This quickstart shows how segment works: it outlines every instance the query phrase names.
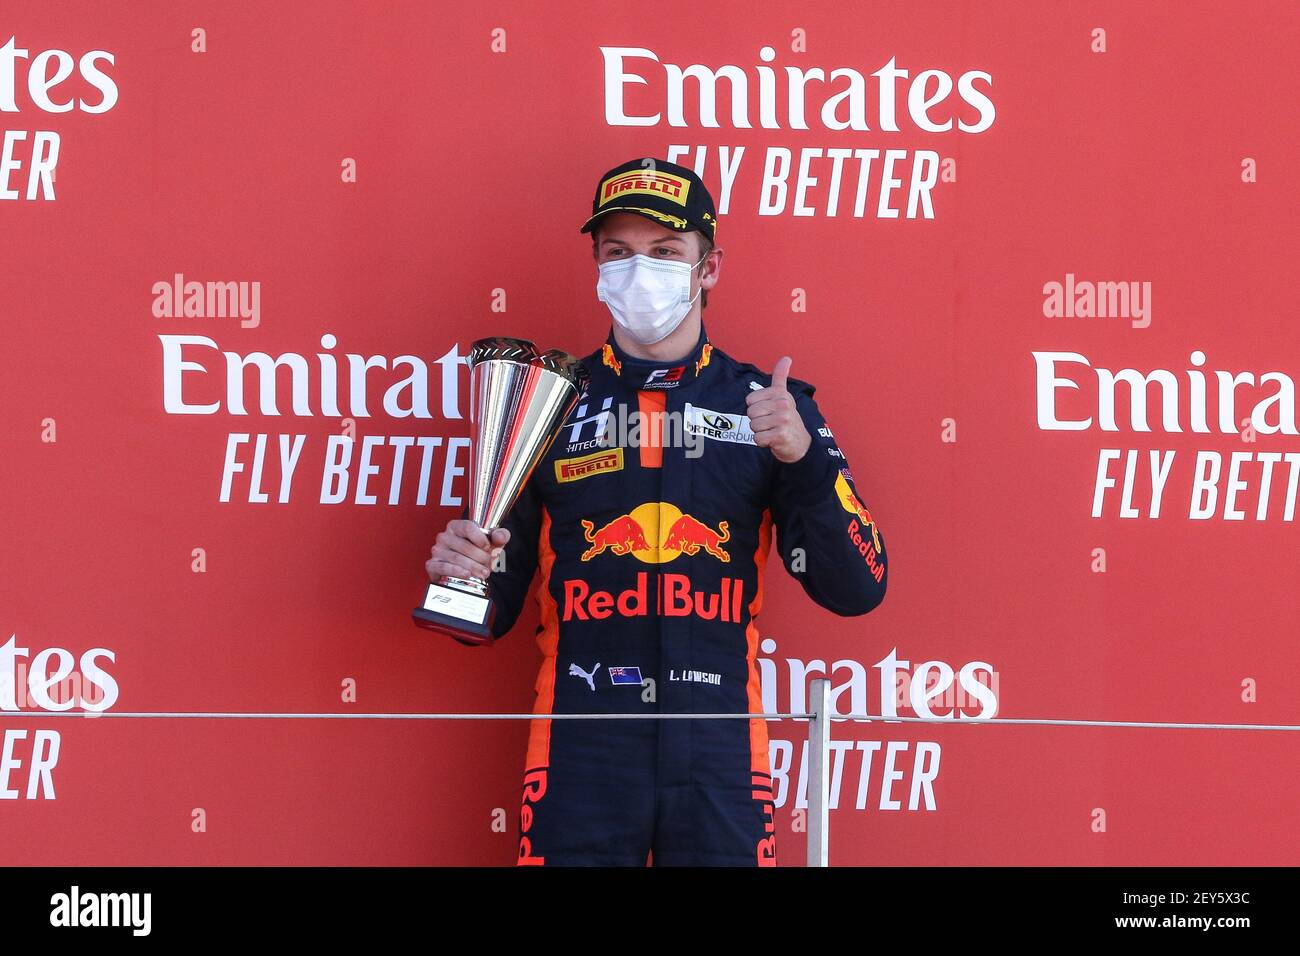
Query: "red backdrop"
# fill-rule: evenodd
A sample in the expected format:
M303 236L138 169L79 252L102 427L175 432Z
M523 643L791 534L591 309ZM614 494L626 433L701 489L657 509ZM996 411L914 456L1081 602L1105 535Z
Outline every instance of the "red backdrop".
M0 73L4 451L0 607L0 788L0 863L509 864L527 726L501 722L123 720L43 717L71 696L114 711L521 712L532 706L534 610L494 649L470 650L411 626L429 545L464 495L465 371L455 360L477 336L510 333L585 354L608 329L582 224L598 174L638 154L694 165L719 200L725 268L704 317L715 343L763 367L790 353L794 375L810 381L889 544L891 590L868 618L840 619L811 605L778 566L762 616L766 693L781 711L794 707L820 664L879 714L883 660L897 658L905 678L930 661L995 671L996 710L973 699L931 705L952 722L836 724L847 745L832 823L833 864L1275 864L1300 862L1292 827L1300 810L1295 735L1264 732L976 725L987 716L1247 723L1293 723L1300 658L1293 632L1295 523L1286 510L1296 436L1289 377L1297 369L1293 287L1298 129L1288 116L1300 16L1290 0L1229 8L1217 3L875 3L775 9L737 3L640 6L319 2L308 5L10 4L0 25ZM231 409L222 354L301 355L312 382L296 415L288 369L279 373L270 415L249 372L242 416ZM796 798L803 724L773 724L782 863L799 863L805 845ZM165 315L176 274L191 282L238 282L258 304L245 315ZM320 356L380 356L358 414L343 383L338 414L323 414ZM1117 387L1112 429L1097 369L1169 370L1172 422L1164 419L1157 381L1135 429L1127 385ZM684 83L683 125L673 125L670 64L741 73L747 95L719 83L716 125L705 122L696 80ZM852 74L804 88L805 128L794 128L785 68L857 71L864 128L845 127ZM412 371L402 354L427 365L429 418L384 411L384 391ZM333 504L320 491L331 436L354 435L347 497ZM1221 456L1217 500L1202 519L1194 509L1198 453ZM173 400L219 406L209 415L167 409L168 348L191 363ZM429 446L428 500L418 500L422 446L411 445L393 504L394 436ZM280 501L280 435L304 436L287 501ZM1213 370L1251 374L1222 422ZM1150 451L1173 452L1158 514L1151 514ZM761 48L772 47L774 123L762 124ZM910 217L908 185L932 155L939 177ZM1088 361L1043 366L1078 389L1041 382L1034 353L1075 353ZM371 435L374 504L357 502L358 458ZM765 180L767 158L791 153L783 205ZM260 483L269 500L249 501L256 435L268 436ZM1207 429L1196 430L1195 370L1207 375ZM879 215L886 149L901 183ZM1090 282L1102 285L1108 317L1084 316ZM874 149L861 216L854 209L863 153ZM1072 283L1066 317L1052 314L1052 283ZM624 84L601 49L651 51L623 60ZM53 139L53 177L28 181ZM1123 509L1128 451L1136 452L1129 516ZM846 151L830 216L833 149ZM745 149L725 191L720 159ZM228 450L242 466L221 500ZM909 75L883 87L877 72L890 63ZM65 662L71 672L48 697L40 690ZM1226 502L1233 454L1242 487ZM1087 427L1046 428L1043 412ZM796 214L799 162L810 178ZM624 126L609 106L650 121Z

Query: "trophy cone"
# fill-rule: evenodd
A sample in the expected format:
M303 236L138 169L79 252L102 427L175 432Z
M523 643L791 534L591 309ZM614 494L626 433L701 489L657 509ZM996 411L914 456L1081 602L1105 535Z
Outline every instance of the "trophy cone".
M467 517L486 533L500 526L586 385L587 371L575 357L556 350L539 352L531 341L498 337L476 340L470 350L471 419L473 424ZM428 586L423 603L412 612L416 624L451 635L464 643L491 643L492 604L487 582L474 578L444 577Z

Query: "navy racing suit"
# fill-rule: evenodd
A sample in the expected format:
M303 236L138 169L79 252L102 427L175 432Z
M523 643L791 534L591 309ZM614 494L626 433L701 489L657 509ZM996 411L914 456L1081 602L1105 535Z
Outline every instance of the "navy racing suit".
M586 359L591 381L503 524L511 533L502 569L492 573L493 633L500 637L513 626L537 571L540 622L536 636L543 658L535 684L535 714L758 713L762 711L757 660L763 569L774 534L781 559L814 602L840 615L863 615L882 602L888 581L884 537L857 495L851 472L805 382L787 380L813 444L801 460L787 464L754 443L746 413L746 394L771 383L773 377L714 348L703 331L691 355L679 362L654 362L629 357L612 339ZM608 720L535 720L530 723L520 820L519 864L653 865L776 865L776 838L765 720Z

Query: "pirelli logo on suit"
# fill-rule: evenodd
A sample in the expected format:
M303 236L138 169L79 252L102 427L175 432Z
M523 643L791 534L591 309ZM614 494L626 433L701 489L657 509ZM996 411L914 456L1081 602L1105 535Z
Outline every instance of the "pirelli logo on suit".
M554 463L557 482L576 481L593 475L622 470L624 466L623 449L619 447L569 459L558 460Z

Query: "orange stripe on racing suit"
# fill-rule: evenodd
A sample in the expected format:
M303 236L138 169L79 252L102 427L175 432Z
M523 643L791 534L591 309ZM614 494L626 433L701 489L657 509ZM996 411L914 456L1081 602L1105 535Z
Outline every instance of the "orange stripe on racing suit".
M663 414L666 408L666 394L662 391L648 391L642 390L637 392L638 400L638 409L641 416L640 439L640 465L645 468L661 468L663 455L662 432Z
M544 657L535 682L536 697L533 714L551 714L554 709L556 658L559 634L557 610L548 585L555 554L550 544L551 519L548 511L543 507L538 544L541 584L537 591L541 627L536 639ZM544 865L545 858L532 853L532 841L529 835L536 803L545 796L549 769L552 720L532 720L530 726L519 824L520 836L517 865Z
M549 587L551 569L556 556L550 545L549 536L551 521L549 513L543 508L538 548L541 581L536 593L540 609L541 630L536 637L543 659L535 684L536 698L533 714L548 714L553 712L559 626L557 608ZM526 770L545 767L549 764L551 720L531 720L529 742L526 755Z
M765 719L750 718L751 779L754 798L764 803L766 837L760 840L756 848L758 866L776 866L776 839L773 797L771 787L768 734ZM754 596L749 605L750 618L746 630L748 679L746 691L749 713L762 713L763 707L760 680L756 664L760 636L754 620L762 605L764 571L772 538L773 523L770 510L765 510L759 532L759 538L754 557L756 569L756 587Z

